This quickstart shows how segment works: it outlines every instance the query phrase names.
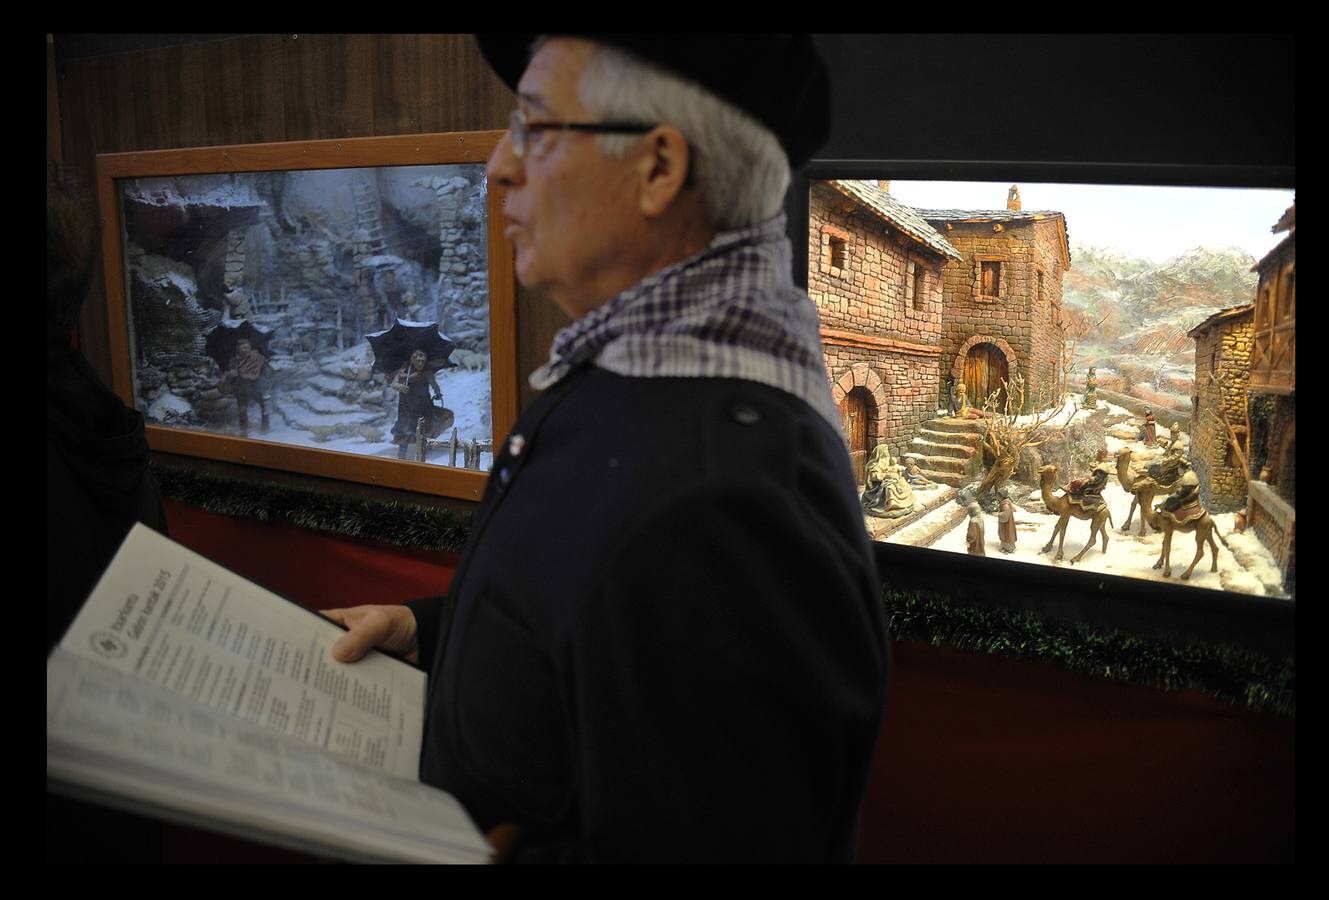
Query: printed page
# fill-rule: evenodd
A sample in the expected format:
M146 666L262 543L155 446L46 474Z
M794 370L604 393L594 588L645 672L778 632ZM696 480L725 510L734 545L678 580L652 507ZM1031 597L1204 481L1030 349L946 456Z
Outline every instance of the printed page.
M151 815L318 853L363 861L440 862L486 862L490 849L463 809L449 794L411 780L392 777L311 748L308 744L223 712L205 709L172 692L92 660L57 648L47 662L47 782L69 794Z
M343 632L340 627L273 594L140 524L135 526L61 642L61 648L161 686L193 702L263 724L364 765L402 777L417 779L422 736L426 677L421 670L374 650L353 665L332 660L328 648Z

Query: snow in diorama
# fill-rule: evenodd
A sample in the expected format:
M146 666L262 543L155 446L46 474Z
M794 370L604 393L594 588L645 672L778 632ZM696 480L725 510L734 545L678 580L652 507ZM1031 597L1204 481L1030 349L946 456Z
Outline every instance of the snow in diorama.
M808 288L821 317L825 361L860 486L865 526L876 540L1290 599L1295 594L1295 205L1292 191L1095 185L843 180L813 180L809 198Z
M254 172L118 179L123 227L124 263L134 400L149 424L371 456L404 459L485 471L493 456L486 182L480 163Z

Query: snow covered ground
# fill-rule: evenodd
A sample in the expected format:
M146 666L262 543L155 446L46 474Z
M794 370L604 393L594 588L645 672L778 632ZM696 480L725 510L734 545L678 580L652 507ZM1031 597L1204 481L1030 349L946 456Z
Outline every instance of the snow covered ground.
M332 412L341 406L335 398L307 387L294 393L276 391L269 400L271 427L267 434L258 433L258 409L250 406L251 437L275 442L357 454L397 458L398 446L390 441L391 427L396 418L396 394L387 400L385 408L388 412L385 427L366 427L363 423L373 417L358 407L340 413ZM439 371L436 377L443 394L443 404L454 412L459 441L492 442L491 388L490 371L454 368ZM445 465L449 462L448 446L430 446L427 457L428 462ZM328 412L316 412L295 401L296 396L304 396L314 408L326 407ZM491 453L481 453L480 469L486 472L492 463ZM450 427L439 437L447 441L453 431ZM327 440L318 440L319 434L330 435ZM463 457L459 449L458 466Z
M1108 504L1114 525L1109 530L1107 553L1102 552L1101 537L1078 564L1069 562L1084 546L1092 528L1089 521L1072 519L1068 524L1061 563L1054 563L1055 549L1046 554L1039 552L1052 535L1057 516L1021 510L1017 501L1017 547L1009 554L1001 553L995 515L985 515L985 547L988 556L1041 565L1071 566L1076 570L1155 580L1264 596L1283 596L1280 572L1271 554L1249 533L1234 533L1235 513L1213 516L1217 526L1218 572L1211 572L1212 558L1206 542L1204 556L1187 582L1179 579L1195 556L1195 533L1174 535L1171 554L1172 577L1164 580L1161 569L1152 569L1161 552L1162 534L1147 528L1144 538L1139 536L1139 510L1135 512L1129 533L1121 533L1133 498L1121 488L1115 473L1115 453L1122 446L1132 447L1135 461L1158 452L1135 441L1127 441L1107 435L1111 475L1102 495ZM892 543L916 543L959 508L952 501L885 539ZM967 517L929 546L944 551L967 554ZM1122 408L1109 406L1109 415L1128 412ZM1159 427L1159 438L1167 436L1167 429ZM1061 414L1055 420L1059 426L1066 418ZM1081 410L1076 420L1089 413ZM1037 500L1037 490L1029 496Z

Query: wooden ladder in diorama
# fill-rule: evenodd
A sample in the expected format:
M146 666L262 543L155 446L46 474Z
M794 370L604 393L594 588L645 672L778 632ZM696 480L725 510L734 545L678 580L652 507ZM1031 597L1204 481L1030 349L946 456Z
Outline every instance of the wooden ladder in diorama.
M353 187L355 202L356 229L362 229L368 234L370 255L383 255L386 251L386 244L382 229L382 214L378 193L365 174L359 173L353 182Z

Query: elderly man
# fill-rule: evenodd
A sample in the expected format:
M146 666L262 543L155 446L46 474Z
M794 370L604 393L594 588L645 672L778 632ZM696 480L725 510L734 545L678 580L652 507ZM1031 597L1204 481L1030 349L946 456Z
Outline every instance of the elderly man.
M506 190L504 215L521 283L548 296L572 318L531 380L543 390L502 444L448 599L334 612L350 629L332 652L349 661L374 644L418 659L431 674L421 778L456 795L484 830L511 823L521 830L515 858L524 861L846 861L853 858L860 802L882 711L888 652L875 572L821 356L814 306L792 283L781 203L791 174L824 136L827 93L823 67L805 36L599 36L595 39L480 37L487 60L517 92L518 107L487 168L492 183Z

